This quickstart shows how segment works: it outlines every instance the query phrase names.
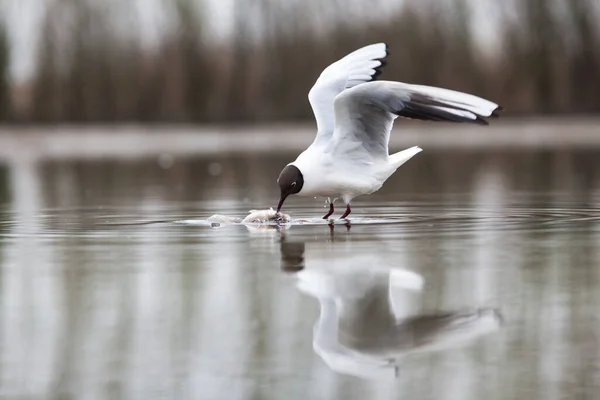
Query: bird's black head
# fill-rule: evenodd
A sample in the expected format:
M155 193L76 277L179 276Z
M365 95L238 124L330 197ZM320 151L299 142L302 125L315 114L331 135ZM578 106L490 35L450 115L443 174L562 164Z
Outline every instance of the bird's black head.
M281 172L277 181L279 185L280 189L280 200L278 205L277 212L279 212L285 200L290 194L294 194L298 193L302 189L304 182L303 176L299 169L292 165L287 165Z

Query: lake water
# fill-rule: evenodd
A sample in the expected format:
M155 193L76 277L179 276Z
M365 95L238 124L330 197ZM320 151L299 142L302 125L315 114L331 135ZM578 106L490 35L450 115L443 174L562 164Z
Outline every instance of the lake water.
M242 217L251 209L274 207L278 199L277 176L281 168L295 157L296 151L193 154L151 153L138 157L37 156L26 151L5 157L0 170L0 398L180 399L592 399L600 397L600 146L453 148L426 149L406 164L374 195L355 198L351 225L293 224L279 228L222 224L218 227L176 221L202 221L214 214ZM323 200L290 198L283 209L294 218L317 218L326 213Z

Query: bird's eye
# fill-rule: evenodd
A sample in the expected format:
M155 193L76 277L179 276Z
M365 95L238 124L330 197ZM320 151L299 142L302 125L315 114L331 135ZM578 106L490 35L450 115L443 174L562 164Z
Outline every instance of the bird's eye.
M291 188L292 187L296 186L296 182L292 182L291 184Z

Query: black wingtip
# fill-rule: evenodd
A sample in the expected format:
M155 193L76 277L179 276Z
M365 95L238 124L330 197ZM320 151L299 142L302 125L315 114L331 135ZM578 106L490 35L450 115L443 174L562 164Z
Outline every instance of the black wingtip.
M383 44L385 48L385 56L384 56L375 60L380 61L380 65L378 67L374 68L375 72L372 76L371 80L374 81L382 74L382 70L387 64L388 63L386 59L390 53L389 52L387 43L383 42Z
M499 118L500 116L500 112L504 111L504 108L502 106L498 106L495 110L493 110L490 116L495 118Z
M489 122L482 118L478 117L474 120L472 120L473 123L485 126L488 126L489 124ZM467 122L469 122L468 120Z
M382 68L384 68L387 64L386 60L380 59L378 60L381 64L378 67L374 68L375 72L371 75L372 79L371 78L372 81L377 80L377 79L382 73Z

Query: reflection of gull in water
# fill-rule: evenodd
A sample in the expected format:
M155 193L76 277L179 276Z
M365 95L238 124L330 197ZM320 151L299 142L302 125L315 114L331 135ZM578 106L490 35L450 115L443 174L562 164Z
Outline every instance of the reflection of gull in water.
M299 271L303 269L305 265L304 252L305 254L305 243L300 241L301 242L289 242L285 240L285 236L282 235L280 240L281 262L281 270L288 272L295 272Z
M426 315L418 315L418 297L423 285L422 277L414 273L399 269L356 268L352 264L343 269L330 269L308 268L298 273L298 288L319 300L322 311L314 329L313 346L316 353L335 371L352 375L366 377L397 376L400 357L414 352L454 347L497 329L501 323L497 310L487 309Z

